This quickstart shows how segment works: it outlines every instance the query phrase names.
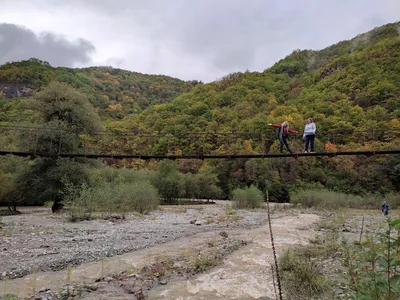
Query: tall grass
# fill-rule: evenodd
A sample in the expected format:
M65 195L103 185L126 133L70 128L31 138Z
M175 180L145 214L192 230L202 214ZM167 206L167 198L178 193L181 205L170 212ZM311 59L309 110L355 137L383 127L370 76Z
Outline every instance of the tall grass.
M365 209L369 208L378 209L381 203L382 199L381 197L373 194L364 196L354 195L331 191L324 189L319 189L315 190L302 190L293 192L291 196L293 204L298 204L306 208L311 208L311 207L323 209L355 208ZM400 204L400 195L392 193L386 195L385 199L387 200L391 208L397 208Z
M248 208L252 209L261 207L263 204L264 200L264 196L262 192L256 187L255 186L251 186L244 189L235 189L232 194L232 199L234 202L234 207L236 208L243 209Z
M396 209L400 207L400 193L396 193L392 192L387 194L386 193L385 199L389 204L391 209Z
M321 268L318 264L307 252L307 248L298 247L298 248L286 250L280 259L280 268L282 272L284 291L285 289L286 299L315 299L315 297L321 295L329 290L328 280L322 274Z

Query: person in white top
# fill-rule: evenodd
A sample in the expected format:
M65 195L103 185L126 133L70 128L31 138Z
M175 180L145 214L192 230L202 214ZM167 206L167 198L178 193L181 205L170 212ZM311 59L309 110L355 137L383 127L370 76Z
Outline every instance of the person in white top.
M316 144L314 142L315 140L316 126L312 119L310 118L307 119L307 123L305 126L303 137L304 140L305 138L305 153L308 153L309 144L311 146L311 150L310 153L315 153L314 145Z

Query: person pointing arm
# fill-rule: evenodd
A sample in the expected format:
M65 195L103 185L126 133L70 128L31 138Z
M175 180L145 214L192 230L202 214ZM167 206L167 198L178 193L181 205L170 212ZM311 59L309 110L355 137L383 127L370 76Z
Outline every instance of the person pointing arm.
M287 141L288 133L296 134L297 132L294 130L289 128L289 125L287 121L285 121L281 124L278 124L268 123L268 125L277 128L279 128L279 135L278 135L280 143L280 153L283 153L283 146L285 145L289 152L292 153L293 153Z

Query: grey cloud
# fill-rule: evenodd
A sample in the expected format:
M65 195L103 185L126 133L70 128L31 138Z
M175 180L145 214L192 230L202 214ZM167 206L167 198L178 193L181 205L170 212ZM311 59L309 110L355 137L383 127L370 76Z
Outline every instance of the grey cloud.
M72 7L81 10L94 11L100 16L116 19L115 30L122 31L133 28L139 32L149 45L149 52L155 57L149 60L151 65L155 64L165 52L163 49L167 48L199 60L215 69L221 70L221 74L226 72L243 70L256 67L258 53L263 52L267 57L269 42L285 34L285 27L278 23L283 13L291 10L273 0L252 0L245 3L241 0L208 0L198 1L176 0L172 1L156 0L121 0L117 2L112 0L89 0L85 1L75 0L67 1L57 1L47 4L65 8ZM151 49L158 49L156 52Z
M87 40L81 39L71 42L62 37L56 35L52 33L45 33L37 35L32 31L24 27L13 24L1 23L0 26L0 63L28 59L32 57L47 61L54 66L74 66L78 64L87 64L91 62L91 54L95 51L95 47Z
M31 6L34 11L54 11L54 15L65 16L72 13L80 16L79 21L74 22L75 28L85 27L86 37L95 42L103 62L116 63L118 67L146 73L162 73L186 79L196 78L205 81L211 81L228 73L247 70L261 71L288 55L295 49L321 49L339 41L352 38L375 27L400 20L400 0L354 0L246 0L117 0L38 0ZM23 2L27 4L33 2L26 0L0 0L9 11L15 11ZM58 24L66 35L75 29L63 28ZM122 61L113 60L121 57Z
M141 1L137 0L122 0L117 2L110 0L97 1L89 0L85 4L104 13L109 12L109 16L130 19L136 28L141 27L140 32L157 48L171 48L185 55L197 58L211 67L226 72L243 71L247 69L263 70L295 49L320 49L342 40L347 39L393 20L394 12L400 10L399 0L383 0L377 5L375 0L333 0L329 1L311 0L290 0L286 1L268 0L205 0L199 1L177 0L172 1L156 0ZM162 51L154 51L154 55L161 55ZM396 15L400 19L400 12Z
M254 67L259 49L268 41L272 40L285 29L278 27L275 21L277 17L273 15L266 17L267 13L278 9L275 1L267 0L242 2L244 1L221 0L217 1L211 0L201 1L176 1L174 6L165 4L155 12L149 9L144 15L153 15L152 22L160 25L152 25L144 19L144 27L152 38L165 45L173 43L180 51L196 57L200 57L216 68L227 72L235 70L242 70ZM141 10L142 14L145 9L142 5Z

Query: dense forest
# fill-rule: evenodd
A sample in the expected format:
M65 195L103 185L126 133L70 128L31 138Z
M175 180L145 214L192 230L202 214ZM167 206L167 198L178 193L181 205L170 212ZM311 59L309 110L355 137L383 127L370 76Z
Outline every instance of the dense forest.
M47 112L57 109L47 95L63 89L71 98L82 98L78 105L96 116L96 129L101 127L115 134L138 132L165 134L174 137L174 153L188 153L190 149L186 139L191 133L201 133L213 138L195 140L203 152L221 154L277 152L279 143L274 130L268 124L286 121L299 133L288 140L296 152L304 151L301 137L306 118L311 117L317 125L316 151L400 149L400 22L377 28L347 41L342 41L323 50L297 50L263 72L231 73L220 80L207 84L197 81L186 82L165 76L147 75L106 67L94 67L81 69L53 68L47 63L35 59L7 64L0 67L0 83L4 86L22 86L33 91L32 96L14 97L0 96L0 124L39 124L72 122L57 113L58 119L45 117ZM228 198L234 188L255 185L264 191L268 183L278 197L287 199L287 190L298 188L319 186L348 193L362 194L368 192L381 193L400 190L400 156L381 156L365 157L347 156L331 158L299 158L199 161L195 160L181 161L169 167L172 173L188 177L201 173L202 178L211 177L219 197ZM128 151L158 154L167 152L167 140L159 139L156 144L133 137L124 141L124 146ZM157 162L115 161L117 167L158 169ZM0 178L13 178L12 174L28 172L9 165L0 172ZM51 167L38 160L32 167L38 174ZM223 133L238 133L234 140L225 138ZM81 126L94 123L78 117ZM57 189L62 191L63 185L56 182L52 197ZM71 124L64 125L77 139ZM76 168L79 162L70 161L68 166ZM21 183L25 177L17 177L16 182Z
M202 83L198 81L187 82L167 76L159 75L149 75L117 69L110 67L94 67L79 69L73 69L60 67L56 68L52 67L46 62L33 58L27 61L15 62L6 64L0 67L0 84L6 85L25 86L34 89L39 89L47 85L52 81L58 81L66 83L87 95L88 99L94 106L99 108L100 115L105 119L120 119L129 114L134 114L139 113L148 107L152 105L168 102L181 94L189 91L194 85ZM7 121L14 122L18 120L10 119L6 119L7 115L3 115L2 122ZM2 105L6 104L3 99ZM2 96L0 92L0 100ZM6 97L8 93L4 93Z

